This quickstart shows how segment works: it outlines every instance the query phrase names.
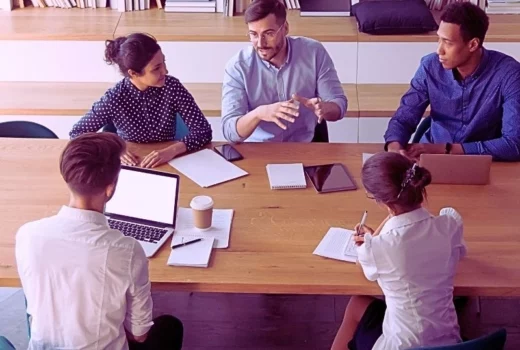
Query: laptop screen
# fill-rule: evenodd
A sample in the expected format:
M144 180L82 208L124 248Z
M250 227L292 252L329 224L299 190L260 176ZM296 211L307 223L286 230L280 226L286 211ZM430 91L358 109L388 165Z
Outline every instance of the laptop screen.
M106 204L105 211L108 214L114 214L171 225L173 225L177 200L178 190L178 176L166 173L159 173L142 169L121 168L116 189L113 198Z

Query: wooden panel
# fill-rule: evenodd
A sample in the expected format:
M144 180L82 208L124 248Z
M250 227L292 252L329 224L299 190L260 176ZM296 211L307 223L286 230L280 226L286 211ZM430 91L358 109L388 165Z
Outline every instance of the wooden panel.
M25 40L29 39L34 40L104 40L112 38L117 24L121 15L119 12L108 9L82 9L76 8L70 9L48 8L35 8L29 7L22 9L16 9L11 12L0 12L0 40ZM35 57L34 64L37 64L37 57Z
M359 84L357 87L360 113L360 117L392 117L399 106L401 97L408 89L410 85L400 84ZM428 112L425 113L427 116ZM427 110L429 111L429 106Z
M345 164L360 184L361 152L376 152L382 149L382 145L306 144L288 143L284 144L244 144L236 146L245 159L236 163L250 174L246 177L204 190L182 175L179 206L186 207L193 196L203 193L213 197L217 208L235 208L229 249L213 251L208 269L172 267L166 265L170 250L167 243L150 262L150 275L154 288L193 291L213 291L246 293L343 294L367 294L380 295L381 291L376 283L368 282L357 265L317 257L311 254L329 227L353 227L365 209L371 213L367 225L376 226L386 215L374 202L367 200L363 190L318 195L312 187L303 190L283 191L270 191L265 170L266 163L302 162L307 165L336 162ZM434 214L447 205L457 208L464 218L468 255L460 264L455 281L455 293L461 295L501 296L520 296L520 265L517 213L520 202L520 163L493 163L491 175L492 183L488 186L453 186L433 185L429 187L428 207ZM14 256L14 234L23 223L56 213L62 205L68 202L68 194L57 167L59 155L66 142L62 140L41 140L1 139L0 144L0 198L0 286L19 286ZM130 148L142 156L163 145L130 145ZM166 165L159 170L173 172L173 168ZM492 232L500 232L500 241Z
M193 14L187 13L166 13L160 10L154 9L146 11L137 11L123 13L114 36L119 36L134 32L147 32L155 36L158 40L167 41L232 41L247 42L247 27L242 16L226 17L219 13L206 14L202 13ZM300 17L298 12L290 11L288 17L291 35L310 37L323 42L351 42L357 40L357 26L354 18L346 17L318 17L314 18Z
M169 13L156 9L121 13L108 9L83 10L75 8L67 10L51 8L44 9L28 7L10 12L0 12L0 40L10 39L15 40L103 40L113 37L139 31L151 33L162 41L212 41L243 42L247 41L246 33L247 31L243 16L226 17L219 13L209 14ZM370 35L358 33L356 19L352 17L300 17L298 11L290 11L288 17L291 35L306 36L325 42L436 42L437 38L435 32L422 35ZM486 42L520 42L520 22L516 15L490 15L490 27L486 38ZM434 13L434 17L439 21L440 13Z
M102 96L107 89L114 85L110 83L76 83L0 82L0 115L83 115L91 108L92 104ZM222 85L217 83L186 83L185 86L190 92L205 115L209 117L221 116L221 93ZM346 116L358 117L358 108L355 84L343 84L344 90L349 100L349 106Z

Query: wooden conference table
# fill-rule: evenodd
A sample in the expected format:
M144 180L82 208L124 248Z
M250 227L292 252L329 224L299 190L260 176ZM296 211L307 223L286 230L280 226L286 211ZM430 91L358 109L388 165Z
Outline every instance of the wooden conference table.
M369 211L367 224L375 228L386 214L372 201L367 199L360 183L361 153L381 151L381 145L351 144L241 144L236 147L246 158L236 163L251 175L204 190L182 175L179 205L186 207L193 196L206 193L214 198L216 208L235 208L229 249L213 251L209 269L172 267L166 265L169 249L168 243L150 260L150 275L154 288L195 291L257 293L332 294L382 294L376 283L368 282L357 265L323 258L311 254L330 226L352 228L360 219L363 209ZM465 233L469 254L460 264L455 283L457 295L504 296L520 296L520 233L518 228L520 209L520 164L494 163L492 170L492 183L487 186L463 186L431 185L428 189L429 199L428 208L436 214L444 206L455 206L461 213L465 222ZM67 140L0 139L0 286L20 286L15 263L14 240L18 227L26 222L55 214L68 200L68 191L59 174L58 158ZM355 177L360 189L356 191L327 194L317 194L311 184L304 190L270 190L265 168L266 164L277 162L302 162L306 165L334 162L343 162ZM142 156L154 149L153 145L129 146ZM174 168L164 165L158 170L174 172Z

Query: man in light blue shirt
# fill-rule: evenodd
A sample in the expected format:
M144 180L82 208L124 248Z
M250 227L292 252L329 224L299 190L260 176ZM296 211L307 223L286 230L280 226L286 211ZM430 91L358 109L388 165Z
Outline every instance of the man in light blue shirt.
M286 20L286 7L278 0L256 0L246 10L245 17L252 46L242 50L229 61L225 70L222 97L222 127L224 137L231 142L249 141L254 142L310 142L313 138L316 125L323 120L334 121L342 119L347 109L347 100L332 61L322 44L314 40L302 37L288 37L288 24Z

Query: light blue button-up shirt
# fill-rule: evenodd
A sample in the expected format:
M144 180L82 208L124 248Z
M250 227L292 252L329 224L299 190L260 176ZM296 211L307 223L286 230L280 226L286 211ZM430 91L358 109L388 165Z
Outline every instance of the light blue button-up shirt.
M274 123L261 121L251 136L244 140L237 132L237 123L238 119L261 105L266 105L289 100L293 94L308 98L320 97L324 101L335 102L340 108L342 118L345 114L347 109L347 99L343 90L333 63L325 48L320 42L305 37L287 37L288 51L286 61L279 69L260 58L252 46L242 50L227 63L224 76L222 96L222 128L224 137L231 142L278 142L282 141L291 142L311 142L318 119L313 111L301 105L299 111L299 115L293 123L283 120L279 120L287 126L287 130L282 129Z

